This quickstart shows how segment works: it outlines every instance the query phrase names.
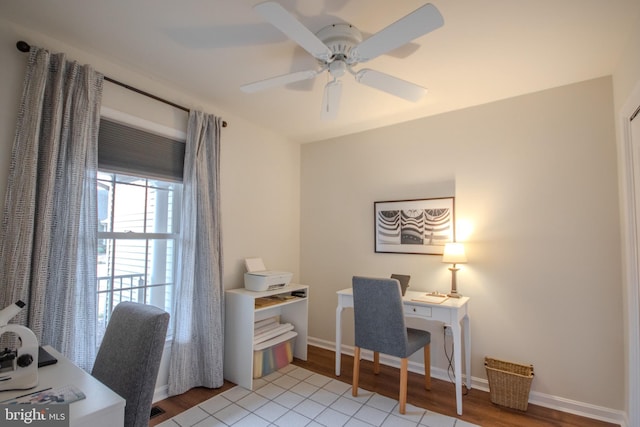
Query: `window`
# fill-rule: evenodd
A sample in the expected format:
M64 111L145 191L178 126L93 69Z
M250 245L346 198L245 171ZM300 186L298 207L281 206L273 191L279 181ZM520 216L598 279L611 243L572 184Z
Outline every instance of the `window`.
M157 306L170 313L175 280L177 248L179 232L182 183L112 173L98 172L98 276L97 280L98 304L98 329L97 342L101 341L113 307L123 301L133 301Z
M171 313L176 272L181 217L180 212L186 135L147 121L112 111L109 115L114 118L101 118L98 139L98 243L97 278L98 311L96 343L100 344L112 310L119 302L130 301L154 305Z

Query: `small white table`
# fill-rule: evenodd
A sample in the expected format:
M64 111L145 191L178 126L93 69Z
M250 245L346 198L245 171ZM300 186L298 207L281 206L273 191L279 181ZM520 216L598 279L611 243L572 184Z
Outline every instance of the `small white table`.
M55 364L38 368L38 385L29 390L0 391L0 401L6 400L48 388L53 388L68 385L74 385L86 395L85 399L72 402L69 406L70 427L122 427L124 423L124 416L125 400L91 375L75 365L68 359L50 346L43 346L47 351L59 361Z
M454 355L454 367L457 411L457 415L462 415L462 336L464 333L466 387L471 390L471 378L470 333L468 309L469 297L453 298L448 298L444 302L437 304L415 301L413 300L426 294L425 292L407 291L403 298L405 316L441 322L450 327L452 332ZM345 308L353 307L353 300L352 287L337 292L338 298L338 305L336 311L336 338L335 365L336 375L340 375L342 333L342 312Z

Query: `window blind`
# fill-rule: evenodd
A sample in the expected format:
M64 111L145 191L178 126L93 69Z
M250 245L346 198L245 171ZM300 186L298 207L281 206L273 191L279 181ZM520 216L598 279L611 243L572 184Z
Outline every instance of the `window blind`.
M183 178L185 147L184 141L177 140L142 130L103 118L100 122L98 141L98 166L101 170L151 178L181 182Z

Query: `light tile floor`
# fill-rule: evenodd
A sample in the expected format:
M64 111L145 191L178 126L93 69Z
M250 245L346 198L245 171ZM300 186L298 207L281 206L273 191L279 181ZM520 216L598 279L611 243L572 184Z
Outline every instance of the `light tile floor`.
M321 426L336 427L369 427L373 426L398 427L472 427L477 425L407 404L406 415L398 414L398 401L364 390L359 390L358 397L352 397L350 385L312 372L294 365L289 366L255 381L255 392L236 386L158 425L158 427L214 427L223 426L246 427L317 427Z

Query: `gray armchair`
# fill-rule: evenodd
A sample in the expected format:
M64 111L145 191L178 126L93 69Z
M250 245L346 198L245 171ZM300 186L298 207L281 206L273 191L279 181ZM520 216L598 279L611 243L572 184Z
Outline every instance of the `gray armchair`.
M124 427L148 427L153 396L169 320L169 314L154 306L130 302L122 302L114 308L96 358L91 374L126 400Z
M379 373L379 353L395 356L401 359L399 410L401 414L405 413L406 407L408 366L408 357L420 349L424 349L425 381L425 388L429 390L431 386L430 371L430 332L406 327L402 300L400 282L395 279L384 279L360 277L353 277L352 282L354 306L355 340L352 394L356 397L358 388L361 349L366 349L374 352L374 374Z

